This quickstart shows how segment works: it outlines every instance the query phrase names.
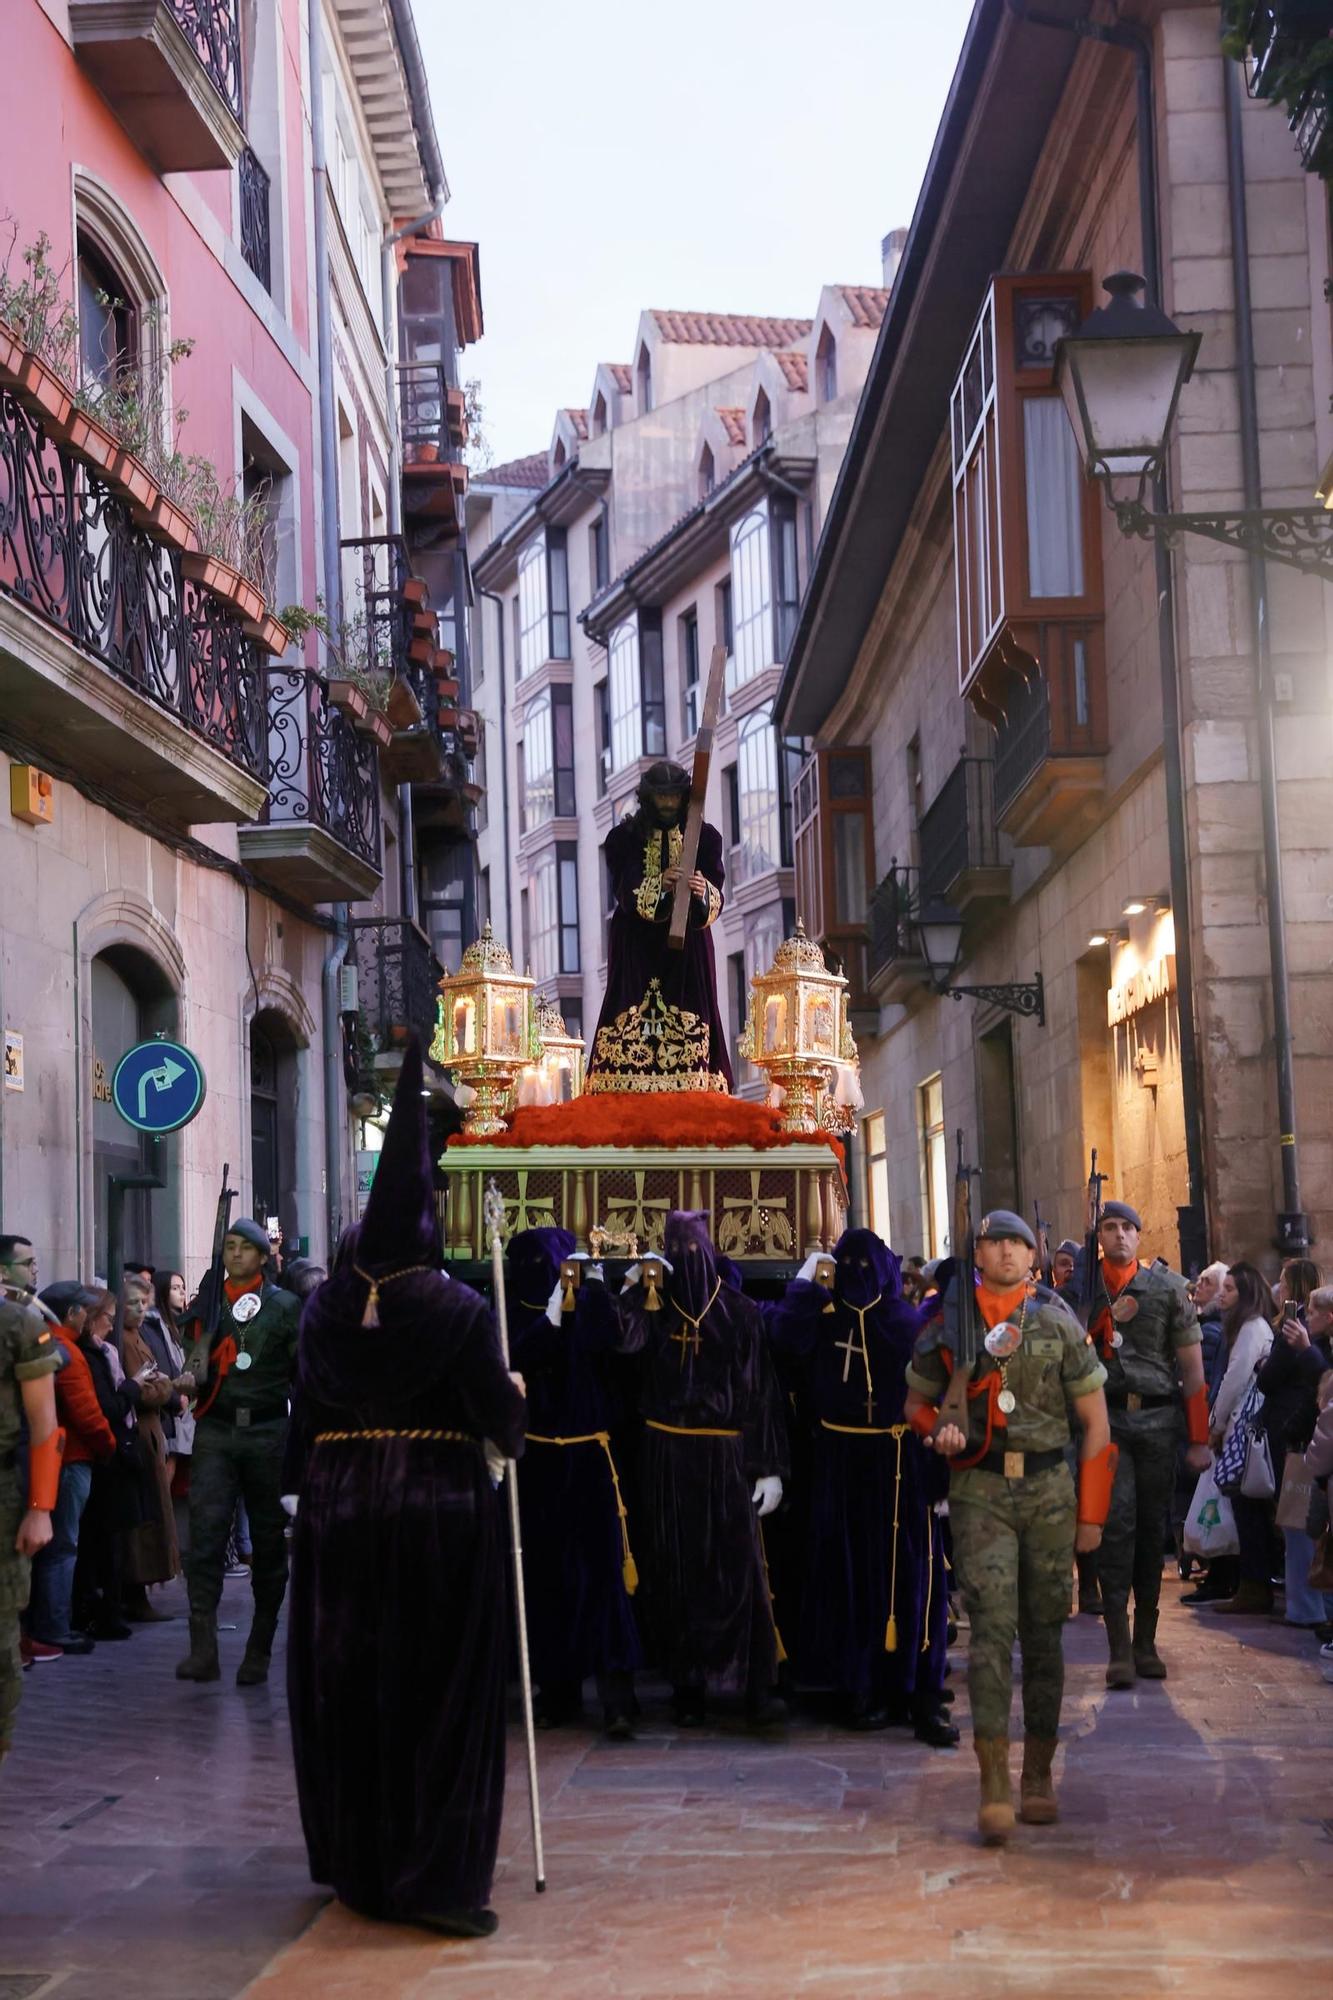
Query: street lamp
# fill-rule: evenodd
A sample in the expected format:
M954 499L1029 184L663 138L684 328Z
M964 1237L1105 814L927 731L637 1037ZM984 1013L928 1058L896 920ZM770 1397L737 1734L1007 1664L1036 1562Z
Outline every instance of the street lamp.
M1094 310L1073 333L1062 337L1055 349L1056 379L1088 473L1101 481L1122 534L1173 541L1183 532L1195 533L1333 581L1333 515L1322 507L1156 512L1145 505L1144 495L1162 474L1183 386L1189 381L1202 342L1199 333L1181 331L1159 306L1144 298L1144 279L1121 270L1103 281L1111 303ZM1131 495L1122 490L1125 481L1134 482Z
M1044 1027L1044 979L1039 970L1032 982L953 984L953 975L960 961L964 926L961 914L942 899L933 899L918 915L917 926L922 955L927 966L929 987L938 995L956 998L973 997L985 1000L1008 1011L1037 1020Z

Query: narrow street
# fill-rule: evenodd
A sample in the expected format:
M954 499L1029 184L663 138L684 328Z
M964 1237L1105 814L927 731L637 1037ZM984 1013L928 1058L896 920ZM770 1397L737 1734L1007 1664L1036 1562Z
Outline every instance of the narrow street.
M980 2000L1036 1995L1122 2000L1177 1994L1220 2000L1326 2000L1333 1984L1326 1901L1333 1835L1333 1750L1310 1636L1176 1608L1177 1584L1167 1580L1163 1643L1172 1679L1112 1697L1101 1686L1101 1627L1080 1619L1070 1629L1059 1830L1022 1829L1008 1851L983 1852L972 1834L976 1784L971 1752L929 1753L900 1731L861 1739L802 1720L769 1745L726 1726L682 1737L650 1700L635 1744L610 1747L586 1730L541 1741L549 1890L532 1894L521 1737L512 1735L508 1811L494 1898L502 1928L493 1942L463 1945L365 1923L328 1904L308 1882L293 1793L281 1683L243 1695L231 1684L244 1633L224 1632L224 1680L215 1688L182 1687L170 1671L185 1632L178 1622L27 1676L19 1737L0 1800L0 1994L7 2000L229 2000L244 1993L258 2000L433 2000L452 1991L560 2000L809 1994L932 2000L952 1990ZM229 1583L223 1617L242 1625L249 1604L245 1583ZM966 1719L960 1645L958 1714Z

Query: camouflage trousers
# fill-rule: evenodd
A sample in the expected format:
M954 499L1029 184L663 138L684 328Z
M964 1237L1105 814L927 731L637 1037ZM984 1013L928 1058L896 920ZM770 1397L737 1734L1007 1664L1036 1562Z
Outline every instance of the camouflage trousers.
M1022 1650L1022 1695L1025 1732L1047 1740L1057 1736L1064 1681L1062 1630L1070 1609L1076 1507L1073 1480L1064 1463L1013 1482L996 1473L972 1468L952 1476L949 1499L954 1555L970 1623L968 1679L973 1732L978 1739L1009 1736L1015 1636Z
M214 1617L221 1597L228 1539L238 1499L245 1503L252 1539L251 1573L256 1619L271 1637L287 1585L286 1515L281 1505L286 1418L265 1422L248 1429L207 1417L198 1424L191 1463L189 1505L190 1549L185 1562L191 1615Z
M1132 1413L1111 1410L1111 1436L1120 1451L1108 1516L1096 1562L1105 1605L1115 1610L1126 1609L1132 1587L1136 1611L1147 1614L1156 1608L1160 1592L1167 1521L1176 1477L1181 1425L1175 1411Z
M19 1645L19 1615L28 1603L30 1562L16 1554L13 1546L24 1511L16 1474L12 1467L0 1471L0 1759L10 1746L22 1682L22 1666Z

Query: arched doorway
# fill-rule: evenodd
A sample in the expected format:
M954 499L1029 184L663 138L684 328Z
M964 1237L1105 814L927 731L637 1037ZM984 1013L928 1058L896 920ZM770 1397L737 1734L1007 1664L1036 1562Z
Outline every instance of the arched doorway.
M296 1039L285 1016L275 1008L265 1008L255 1015L250 1026L251 1202L253 1217L263 1225L274 1215L280 1220L288 1249L294 1251L300 1232L296 1193L298 1089Z
M94 1268L99 1275L107 1274L110 1245L108 1231L109 1201L112 1180L145 1176L153 1169L153 1142L123 1122L111 1100L111 1082L117 1062L133 1045L157 1032L177 1033L177 998L165 973L148 955L129 945L117 944L98 953L91 961L92 1089ZM158 1141L157 1170L166 1187L124 1189L122 1256L162 1266L175 1262L179 1254L171 1157L175 1136Z

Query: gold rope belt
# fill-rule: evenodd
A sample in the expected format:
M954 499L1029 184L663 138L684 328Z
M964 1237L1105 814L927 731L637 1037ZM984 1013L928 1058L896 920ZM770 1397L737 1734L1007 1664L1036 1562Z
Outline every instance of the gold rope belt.
M680 1427L645 1418L646 1427L655 1431L675 1436L695 1436L735 1438L741 1435L740 1430L702 1427Z
M628 1535L627 1514L608 1432L604 1430L593 1433L570 1436L549 1436L527 1432L526 1442L562 1447L596 1443L604 1451L612 1482L622 1544L622 1574L627 1595L633 1595L637 1589L639 1578Z
M903 1440L909 1428L905 1423L882 1427L840 1425L821 1418L820 1425L826 1431L843 1435L893 1437L896 1445L894 1507L892 1535L889 1614L886 1627L884 1650L890 1653L897 1652L899 1636L895 1607L900 1527L900 1511ZM933 1580L931 1573L931 1546L928 1532L927 1553L928 1584L927 1619L929 1614L929 1594Z
M909 1427L905 1424L883 1427L841 1425L821 1418L819 1423L824 1430L840 1434L853 1435L902 1437Z
M463 1442L479 1448L480 1440L471 1434L455 1430L433 1429L377 1429L334 1430L316 1434L314 1441L315 1445L345 1441L402 1439L412 1441L446 1441Z

